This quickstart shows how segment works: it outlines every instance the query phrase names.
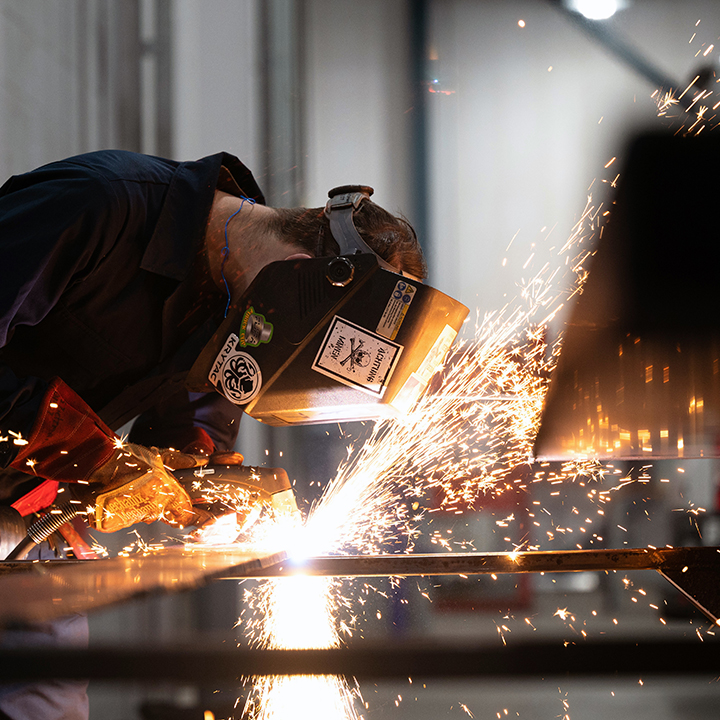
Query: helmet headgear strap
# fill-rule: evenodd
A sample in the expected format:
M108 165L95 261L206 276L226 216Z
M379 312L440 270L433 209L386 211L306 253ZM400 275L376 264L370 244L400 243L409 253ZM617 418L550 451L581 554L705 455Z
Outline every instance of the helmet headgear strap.
M399 272L377 254L362 238L358 232L353 221L353 215L364 199L369 199L374 191L372 187L357 185L347 185L334 188L328 192L329 199L325 208L325 215L329 218L330 232L340 248L340 255L351 255L359 253L370 253L376 256L380 266L395 273Z

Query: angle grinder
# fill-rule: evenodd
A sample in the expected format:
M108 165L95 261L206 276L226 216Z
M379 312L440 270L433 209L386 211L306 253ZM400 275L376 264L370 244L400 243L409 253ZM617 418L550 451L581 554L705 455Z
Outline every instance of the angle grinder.
M300 519L300 514L290 480L285 470L281 468L258 467L232 464L210 464L191 468L175 470L171 473L184 488L188 494L194 506L206 511L215 519L235 511L237 505L249 502L258 505L270 505L275 515Z
M300 523L301 517L289 477L284 469L230 464L209 464L190 468L173 470L172 474L183 487L191 499L193 506L205 512L199 514L203 525L207 525L222 517L237 513L243 508L255 507L260 511L269 506L276 517L290 518ZM78 505L66 504L46 509L44 516L30 525L24 537L6 554L8 548L4 546L0 558L9 561L22 560L32 548L46 540L53 533L82 512ZM16 511L10 519L13 533L3 533L3 546L9 545L10 538L17 539L17 527L24 527L24 522ZM252 518L245 518L244 527L250 526Z

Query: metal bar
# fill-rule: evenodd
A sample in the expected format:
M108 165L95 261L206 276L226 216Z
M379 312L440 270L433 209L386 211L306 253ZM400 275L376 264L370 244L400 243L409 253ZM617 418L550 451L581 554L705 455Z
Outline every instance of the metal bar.
M465 553L316 557L301 561L287 560L259 571L240 575L225 574L222 578L249 577L280 577L299 574L314 576L367 577L487 574L543 572L571 572L617 570L677 570L682 573L683 568L716 567L720 564L720 547L683 547L679 548L639 548L557 551L527 551L507 553Z
M188 548L169 548L142 556L120 557L98 561L29 563L0 563L0 623L20 620L33 621L47 619L71 612L85 612L129 599L142 593L176 590L198 586L211 579L274 578L296 575L354 577L499 574L503 573L656 570L682 592L714 623L720 618L720 597L715 589L720 581L720 547L647 548L559 551L530 551L506 553L462 553L317 557L301 562L287 560L284 554L260 555L238 548Z
M78 612L86 612L110 606L152 592L170 592L199 587L231 569L243 573L261 570L264 566L276 564L285 558L285 553L260 552L238 546L215 548L188 545L183 547L174 547L132 556L73 562L65 561L0 563L0 625L18 622L38 622Z
M600 550L541 551L502 553L471 553L455 554L356 556L312 558L302 563L287 561L251 574L255 577L280 577L297 574L316 576L331 576L354 577L499 574L508 573L605 571L653 569L657 571L713 623L720 624L720 595L717 591L720 581L720 547L683 547L679 548L635 548Z
M4 682L43 678L157 682L175 682L192 685L237 686L243 677L273 675L342 675L360 679L506 677L529 676L542 677L628 674L635 677L656 674L702 675L712 680L720 674L720 656L717 639L702 641L623 641L566 643L562 641L517 642L510 645L394 642L378 644L364 644L346 648L294 650L252 650L236 648L181 647L118 647L92 650L52 649L3 650L0 654L0 675Z
M297 575L349 577L368 577L487 574L546 572L570 572L650 569L661 571L682 571L686 568L717 567L720 562L720 547L702 547L654 548L626 548L587 550L500 552L486 553L455 553L321 556L300 560L287 559L284 554L281 562L265 563L262 569L245 569L241 563L228 562L225 570L215 575L214 579L270 578ZM0 562L0 576L26 573L56 571L75 566L87 566L88 562L104 564L94 566L93 572L98 575L103 568L114 562L129 566L147 556L131 556L101 561L90 561ZM245 556L242 546L216 548L199 546L193 554L203 564L210 557L237 553L238 558ZM152 553L154 557L171 557L181 552L179 548L169 548Z

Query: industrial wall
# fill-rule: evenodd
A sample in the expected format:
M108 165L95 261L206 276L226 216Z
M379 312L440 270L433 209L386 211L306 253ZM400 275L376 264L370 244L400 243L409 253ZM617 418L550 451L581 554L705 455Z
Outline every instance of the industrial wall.
M432 3L430 30L430 140L432 192L431 256L434 280L483 313L501 309L521 280L530 278L565 242L591 196L595 207L609 199L605 182L620 173L625 145L635 131L670 127L668 118L658 119L656 102L650 97L657 87L591 38L549 2L446 0ZM720 7L715 2L654 2L632 2L602 25L683 89L701 66L718 66L712 46L717 41Z
M104 0L68 0L64 2L46 2L42 0L4 1L0 4L0 172L3 178L70 155L106 147L140 150L142 145L140 107L141 42L140 27L140 5L135 2L110 3Z

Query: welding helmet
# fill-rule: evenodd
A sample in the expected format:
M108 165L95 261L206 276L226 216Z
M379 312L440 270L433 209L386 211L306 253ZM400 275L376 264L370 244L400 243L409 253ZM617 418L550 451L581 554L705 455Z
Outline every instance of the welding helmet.
M257 420L275 426L369 419L405 413L414 404L443 360L469 310L465 306L441 292L403 275L376 254L360 237L352 216L373 190L365 186L343 186L330 191L325 213L333 236L341 250L338 256L273 262L262 269L240 300L232 306L227 316L188 374L187 388L199 392L217 391Z

